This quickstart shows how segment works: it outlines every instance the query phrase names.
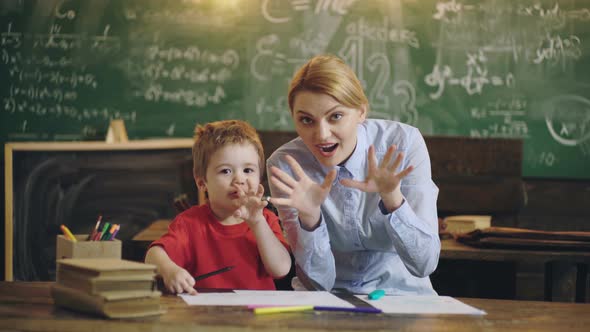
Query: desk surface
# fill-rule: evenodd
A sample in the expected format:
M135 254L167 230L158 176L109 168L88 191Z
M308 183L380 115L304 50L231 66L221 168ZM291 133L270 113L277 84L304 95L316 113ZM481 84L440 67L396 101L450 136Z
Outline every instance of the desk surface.
M590 263L590 252L578 251L537 250L515 249L506 249L478 248L469 246L458 242L453 239L442 240L441 254L439 258L446 259L460 259L486 261L520 261L544 263L554 261L566 261L578 263Z
M169 295L163 296L161 302L167 309L167 313L152 318L127 320L107 320L54 307L50 294L50 282L0 282L0 330L39 331L106 331L111 330L119 332L134 331L291 331L382 331L471 331L476 330L499 331L586 331L590 323L590 304L474 299L462 298L463 302L485 310L488 314L484 316L442 315L392 315L384 314L370 315L354 313L330 312L304 312L257 316L246 309L239 307L203 307L186 305L181 298Z

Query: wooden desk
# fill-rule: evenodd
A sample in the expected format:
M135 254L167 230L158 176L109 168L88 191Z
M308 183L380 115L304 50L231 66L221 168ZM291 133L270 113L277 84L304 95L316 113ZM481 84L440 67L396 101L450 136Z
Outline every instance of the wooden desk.
M147 242L148 245L155 240L159 239L163 234L165 234L172 220L164 219L160 219L155 221L132 238L132 241L141 242Z
M506 249L481 249L465 245L454 240L442 240L441 260L460 260L484 262L513 262L522 270L525 265L529 269L536 269L542 271L543 279L543 298L548 301L583 302L588 302L588 267L590 263L590 252L570 251ZM530 287L530 280L525 280L531 272L521 273L526 276L519 280L518 270L515 283L520 284L516 286L517 298L529 299L530 295L524 294L523 288Z
M542 298L549 301L582 302L588 302L587 298L588 266L590 262L590 252L562 251L523 250L507 249L483 249L467 246L452 239L442 240L440 260L491 262L512 262L518 264L538 265L543 272ZM166 232L171 220L157 220L132 238L139 250L144 252L148 245ZM528 300L530 296L516 294L516 298ZM525 283L517 280L516 282Z
M570 251L535 250L495 249L482 249L469 246L458 242L452 239L442 240L442 248L440 258L447 259L481 260L486 261L522 261L543 263L547 263L555 261L561 261L565 262L590 264L590 252Z
M304 312L257 316L243 307L212 307L188 306L178 296L163 296L161 301L168 311L163 315L144 319L108 320L55 307L50 296L50 287L52 283L42 282L0 282L0 330L37 331L115 331L119 332L136 331L310 331L318 332L327 331L472 331L476 330L499 331L586 331L590 323L590 304L474 299L459 299L464 302L484 310L489 314L482 316L446 315L391 315L385 314L371 315L354 313L330 312Z

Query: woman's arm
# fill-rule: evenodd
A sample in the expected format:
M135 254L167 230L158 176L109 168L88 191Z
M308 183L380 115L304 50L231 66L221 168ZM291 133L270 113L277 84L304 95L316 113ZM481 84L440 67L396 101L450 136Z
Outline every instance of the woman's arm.
M410 164L414 169L401 181L400 188L403 199L403 203L392 212L383 201L382 207L373 212L372 219L382 221L396 251L409 272L418 277L425 277L429 275L436 269L440 252L440 240L438 236L438 225L436 201L438 194L438 189L431 179L430 162L425 142L418 130L413 130L410 136L408 145L405 150L405 156L400 166L407 169Z
M313 280L322 290L332 290L336 276L334 257L331 251L330 242L327 227L322 218L320 206L325 199L322 195L323 190L327 196L336 172L328 175L321 186L310 180L293 158L288 155L285 159L290 163L288 164L276 154L267 161L268 174L272 174L269 184L272 197L271 201L277 208L297 265L308 278ZM291 164L295 164L302 170L297 180L306 179L306 185L311 185L312 189L297 186L297 181L289 173L291 169ZM309 210L316 208L319 214L318 219L314 216L308 220L302 220L299 211L296 207ZM281 185L281 180L274 175L278 170L285 174L280 175L289 181L290 185ZM317 190L314 194L306 190ZM303 203L302 199L309 201Z

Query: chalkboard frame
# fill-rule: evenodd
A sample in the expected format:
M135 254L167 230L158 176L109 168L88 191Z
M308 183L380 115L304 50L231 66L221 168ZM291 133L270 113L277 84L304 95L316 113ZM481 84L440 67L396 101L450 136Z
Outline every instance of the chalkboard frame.
M190 149L193 143L192 139L188 138L186 139L164 139L142 140L119 143L109 143L96 141L88 142L10 142L5 144L5 220L4 231L5 229L4 250L5 254L4 261L4 276L6 281L13 281L13 249L14 243L13 235L14 227L13 223L14 219L14 181L13 156L15 152L59 152L128 151L136 151Z

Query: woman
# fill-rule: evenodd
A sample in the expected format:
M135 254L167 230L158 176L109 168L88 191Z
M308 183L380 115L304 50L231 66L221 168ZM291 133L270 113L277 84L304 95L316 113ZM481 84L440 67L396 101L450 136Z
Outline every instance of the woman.
M424 140L417 128L394 121L367 119L369 108L368 101L354 72L339 58L332 56L315 56L295 73L289 89L288 102L298 137L275 151L266 163L270 174L271 203L277 206L298 266L300 279L311 280L316 288L328 290L342 288L354 293L368 293L376 289L382 289L393 295L415 294L436 295L428 277L436 269L440 250L436 205L438 189L431 179L430 160Z

